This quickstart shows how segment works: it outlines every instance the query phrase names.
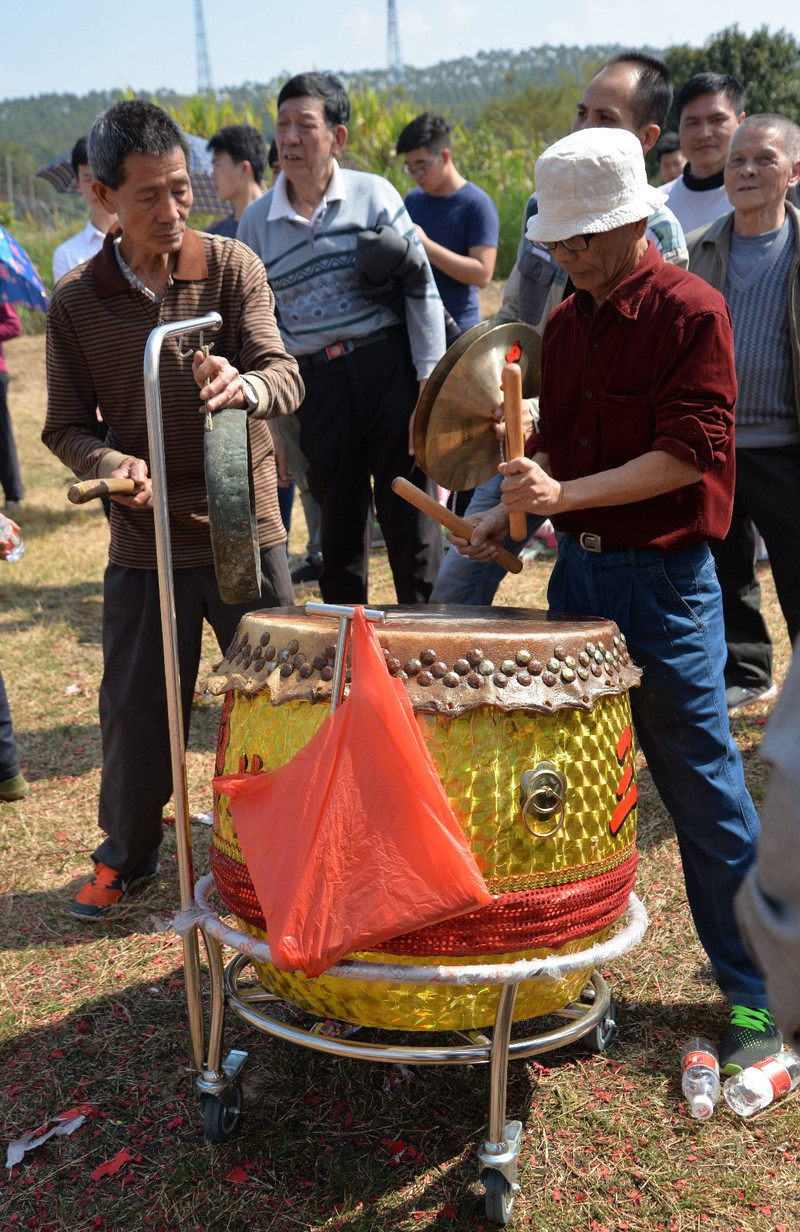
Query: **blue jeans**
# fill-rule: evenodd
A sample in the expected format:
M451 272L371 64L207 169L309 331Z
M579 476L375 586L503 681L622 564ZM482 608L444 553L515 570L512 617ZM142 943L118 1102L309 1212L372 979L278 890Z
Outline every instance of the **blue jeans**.
M479 606L491 606L499 586L508 571L496 562L477 562L461 555L451 546L447 549L428 603ZM502 477L499 473L475 489L466 511L466 516L487 511L500 503ZM526 541L543 522L543 518L529 515L526 539L519 541L506 537L501 546L518 556Z
M746 953L734 916L733 899L754 857L761 826L745 784L741 756L731 736L726 704L724 674L726 651L721 595L711 551L705 543L670 554L651 550L596 554L585 552L571 536L563 536L547 595L552 610L612 618L624 633L634 662L643 669L642 684L630 693L636 735L656 787L675 824L682 861L687 897L699 938L711 962L719 986L730 1002L755 1007L766 1007L765 984Z

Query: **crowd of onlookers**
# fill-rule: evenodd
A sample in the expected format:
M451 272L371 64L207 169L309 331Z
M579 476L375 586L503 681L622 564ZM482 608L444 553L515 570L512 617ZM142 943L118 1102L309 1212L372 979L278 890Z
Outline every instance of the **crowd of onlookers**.
M164 699L155 698L159 618L143 394L132 386L147 335L156 324L219 309L224 321L211 353L164 356L165 437L179 638L187 724L204 617L225 649L248 607L291 605L294 586L316 582L326 603L366 604L371 545L381 533L400 604L490 605L504 574L494 559L498 542L520 554L527 543L507 536L509 509L528 514L528 536L557 533L559 552L549 599L556 609L570 593L587 613L597 592L581 589L590 572L616 579L604 602L618 604L626 568L657 568L668 578L639 651L663 667L683 653L674 641L655 651L669 623L700 605L683 632L686 653L720 665L695 696L650 668L655 711L644 692L635 714L656 779L667 707L685 715L690 737L674 755L697 778L706 737L731 773L717 798L707 762L712 859L722 855L721 818L741 769L725 713L774 695L771 640L760 607L755 526L764 538L790 638L800 633L800 562L793 540L800 510L800 213L795 205L800 169L800 129L783 115L746 116L743 83L716 71L696 74L677 94L678 133L664 133L673 84L662 62L626 52L609 60L585 85L570 134L540 157L517 255L495 321L523 321L545 337L541 396L528 405L528 457L500 465L496 478L450 498L474 525L471 543L452 535L445 553L439 526L393 492L398 474L438 497L409 445L418 395L453 339L482 322L478 292L494 278L499 214L489 195L458 172L447 121L426 111L400 133L396 150L414 184L403 201L387 179L345 167L350 103L342 83L330 74L302 73L282 87L272 148L250 125L224 127L209 140L216 193L232 210L202 234L186 228L192 202L184 136L164 111L137 100L113 105L74 148L72 165L91 218L54 256L55 291L48 319L48 413L42 439L77 475L131 479L134 492L114 498L104 598L104 673L100 702L104 755L95 873L73 902L73 916L97 921L157 868L162 809L171 789ZM248 418L261 557L262 594L252 605L221 605L214 581L206 514L197 397L209 411L244 410ZM691 908L733 1010L726 1049L733 1057L750 1035L775 1042L758 976L735 977L744 960L720 958L729 938L718 937L687 870ZM691 849L692 808L664 772L659 787L677 821L685 867L700 876L702 861ZM295 487L302 500L309 537L304 556L290 572L285 545ZM23 499L1 374L6 503ZM9 722L0 714L0 791L20 778ZM742 782L738 833L751 829L734 883L752 857L756 819ZM708 542L722 590L718 640L699 608L720 603L716 582L705 576ZM661 188L647 185L643 155L655 151ZM554 369L575 397L559 414ZM110 362L104 342L111 329L117 342ZM698 717L713 697L716 720Z

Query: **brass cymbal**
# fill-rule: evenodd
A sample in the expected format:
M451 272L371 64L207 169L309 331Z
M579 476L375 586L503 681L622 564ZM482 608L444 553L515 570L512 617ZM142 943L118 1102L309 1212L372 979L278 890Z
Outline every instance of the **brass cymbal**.
M494 326L485 322L462 334L440 360L427 382L418 403L414 427L414 446L419 465L426 474L443 487L456 491L470 489L492 477L500 460L499 444L493 432L494 413L502 398L502 369L507 362L517 362L522 370L523 397L528 398L538 395L541 363L541 338L531 326L517 322Z

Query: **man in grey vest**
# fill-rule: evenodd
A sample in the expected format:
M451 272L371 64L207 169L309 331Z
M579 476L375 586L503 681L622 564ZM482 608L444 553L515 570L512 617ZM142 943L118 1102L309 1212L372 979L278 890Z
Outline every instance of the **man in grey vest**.
M768 548L776 590L792 642L800 632L800 557L795 539L800 518L800 240L800 211L785 200L787 189L800 181L800 128L783 116L764 114L746 118L734 133L723 177L733 211L689 236L690 269L726 295L733 322L738 393L736 407L736 485L732 524L724 541L712 545L722 588L727 647L726 695L729 711L774 695L771 640L760 607L760 588L755 568L754 522L760 529Z

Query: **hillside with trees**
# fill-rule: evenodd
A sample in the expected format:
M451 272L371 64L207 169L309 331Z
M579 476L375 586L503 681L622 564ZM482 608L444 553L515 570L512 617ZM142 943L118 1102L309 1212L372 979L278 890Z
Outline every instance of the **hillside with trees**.
M405 67L399 76L379 69L344 75L354 103L345 163L386 176L403 192L408 185L393 149L400 131L414 115L427 108L446 114L453 123L454 151L460 171L489 191L501 211L501 239L497 267L499 277L507 274L516 252L522 209L533 184L533 168L538 152L569 129L584 82L605 59L623 49L619 46L541 46L518 51L497 50L421 68ZM0 102L0 213L9 220L29 218L43 226L70 227L84 212L79 197L58 193L34 174L52 159L65 153L115 98L135 96L133 88L125 94L96 92L82 96L55 94ZM766 26L747 37L735 25L710 38L701 49L682 44L663 49L641 48L666 60L678 86L696 71L708 69L731 73L745 81L747 112L779 111L800 122L800 43L784 30L773 34ZM275 98L287 74L271 82L236 85L211 95L183 96L165 89L154 96L187 130L207 137L224 124L243 122L260 125L269 138L274 130Z

